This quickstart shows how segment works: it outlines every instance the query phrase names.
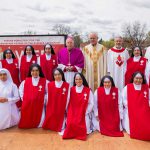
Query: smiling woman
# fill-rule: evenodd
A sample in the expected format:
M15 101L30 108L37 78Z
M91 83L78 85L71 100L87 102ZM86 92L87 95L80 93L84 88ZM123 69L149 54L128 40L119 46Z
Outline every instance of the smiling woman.
M150 95L150 91L147 84L143 74L140 72L135 72L132 77L131 82L131 83L124 87L122 94L123 98L124 111L123 113L124 115L122 125L123 123L123 127L130 136L132 138L143 140L150 140L150 125L149 127L150 121Z
M86 140L87 136L88 133L89 135L92 131L91 128L91 120L90 118L93 107L93 95L84 76L80 73L76 73L74 77L74 85L71 89L70 96L70 100L68 108L67 119L66 128L63 135L63 139L73 139L71 138L82 140Z
M21 118L18 127L21 128L34 128L41 127L43 123L45 116L45 106L47 99L47 86L48 82L44 77L41 67L37 64L32 64L29 69L29 73L27 78L22 82L19 88L20 98L21 96L22 101L21 114Z
M16 105L16 102L19 101L19 95L17 86L13 83L11 76L8 70L6 69L0 69L0 101L0 130L4 129L17 125L19 121L19 111Z

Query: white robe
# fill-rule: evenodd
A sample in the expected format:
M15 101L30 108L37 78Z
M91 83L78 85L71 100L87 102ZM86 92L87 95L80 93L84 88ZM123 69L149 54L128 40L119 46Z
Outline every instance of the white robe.
M38 126L39 128L42 127L45 117L45 110L47 102L47 97L48 89L48 85L49 81L47 79L46 81L45 91L44 104L42 114L41 120ZM21 82L19 89L19 93L22 101L23 99L24 91L24 87L25 81L26 80L22 81L22 84ZM40 77L36 78L33 78L32 76L32 82L33 86L37 86L39 81Z
M67 83L69 83L72 88L73 84L75 72L64 72L65 79ZM65 68L66 67L68 67L62 64L58 64L58 68L60 68L63 72ZM75 66L75 67L80 74L82 72L82 68Z
M90 44L84 47L83 52L85 60L85 77L89 85L89 86L92 90L94 92L100 84L101 78L105 75L106 75L107 72L106 71L107 66L106 65L106 58L107 54L106 56L107 51L105 49L103 45L97 43L94 47Z
M12 82L10 84L10 82L8 83L7 81L5 82L0 81L0 97L3 97L8 99L8 102L2 103L0 103L0 130L8 128L14 126L18 124L20 118L19 113L19 111L16 105L16 102L19 101L20 97L19 99L19 94L17 86ZM5 69L0 69L3 70Z
M150 46L148 47L147 47L145 55L145 58L147 58L149 62L150 60Z
M145 73L146 79L148 86L150 83L149 84L150 77L150 61L148 61L146 66Z
M128 107L127 92L127 86L125 86L122 92L123 105L124 107L123 112L123 116L122 125L124 129L125 129L128 134L130 134L129 120L128 113ZM137 90L141 90L141 85L137 85L133 84L136 91ZM150 103L150 94L149 95L149 105ZM148 91L150 92L150 90Z
M94 94L94 106L92 116L92 125L93 131L97 130L100 131L100 119L99 121L95 118L98 117L98 96L97 89ZM122 99L120 91L118 89L118 104L120 119L120 131L122 131L123 130L121 121L123 118L123 110ZM105 90L106 95L109 95L110 91L110 87L109 89L104 88Z
M125 74L126 68L126 64L127 60L129 57L128 51L126 50L120 53L114 52L110 49L109 51L108 49L107 58L107 72L111 74L110 75L113 79L115 83L115 85L118 89L119 87L120 92L122 90L124 86ZM120 55L123 62L124 63L120 66L119 67L116 63L117 59L117 57ZM114 48L116 49L115 46Z

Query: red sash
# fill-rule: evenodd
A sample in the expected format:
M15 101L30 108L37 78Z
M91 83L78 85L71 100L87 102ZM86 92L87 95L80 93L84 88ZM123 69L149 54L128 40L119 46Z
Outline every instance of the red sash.
M123 132L120 131L120 120L118 104L118 89L113 87L111 88L110 93L111 94L107 95L106 96L104 87L99 87L97 91L98 91L98 114L100 121L100 130L101 134L103 134L109 136L117 137L121 137L123 136Z
M128 84L127 87L127 91L128 107L129 119L130 133L130 137L133 138L143 140L150 140L150 109L148 99L149 101L149 90L148 85L142 85L142 89L139 91L134 89L134 85L132 84Z
M86 140L87 134L85 118L85 115L88 104L89 97L90 91L90 89L86 87L84 87L82 93L76 93L75 87L72 87L71 90L70 101L68 109L67 120L67 126L64 132L63 138L66 139L73 138L82 140Z
M55 55L51 55L51 59L50 60L46 60L46 55L44 54L45 55L41 55L40 58L40 64L45 77L47 80L52 81L53 79L52 72L53 74L53 69L54 69L58 66L57 61L57 57Z
M25 80L28 75L29 71L29 68L31 64L37 63L37 58L34 54L32 57L29 63L28 61L27 63L26 59L26 55L23 55L21 59L20 70L20 75L21 81Z
M127 70L125 74L125 85L129 84L132 77L132 74L137 71L139 71L144 74L145 74L145 71L147 59L143 57L140 58L139 62L135 62L133 61L133 57L132 57L128 59L127 62Z
M7 59L5 59L1 61L2 63L2 67L7 69L7 71L8 69L10 73L14 83L19 87L20 83L19 78L19 71L18 60L17 59L13 59L13 63L9 64L8 63L6 60Z
M48 102L46 108L46 115L45 120L43 124L43 128L53 130L59 132L61 131L64 118L65 114L67 101L68 93L69 84L65 82L64 81L61 87L62 88L56 88L55 83L55 81L48 83Z
M34 128L38 127L39 124L41 119L43 109L44 101L45 89L46 83L46 79L44 78L40 78L38 85L39 86L33 86L32 83L32 78L26 78L24 86L24 92L22 105L21 112L21 118L18 127L21 128Z

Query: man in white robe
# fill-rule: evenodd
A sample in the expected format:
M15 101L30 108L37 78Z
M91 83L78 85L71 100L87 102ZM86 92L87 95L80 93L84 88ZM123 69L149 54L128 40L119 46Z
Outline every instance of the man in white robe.
M89 36L90 44L84 47L83 51L85 60L85 76L90 88L91 88L93 92L95 91L100 84L101 78L105 75L106 75L106 51L104 46L98 43L98 34L96 33L90 33Z
M113 79L115 83L115 85L120 91L123 89L125 82L124 84L125 76L126 64L128 57L129 59L129 54L127 50L126 49L122 47L123 41L122 37L119 36L115 38L115 46L112 48L108 50L107 57L107 71Z

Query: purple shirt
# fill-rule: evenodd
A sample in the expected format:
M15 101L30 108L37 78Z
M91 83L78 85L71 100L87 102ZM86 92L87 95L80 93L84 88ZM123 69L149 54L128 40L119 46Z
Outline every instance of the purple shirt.
M62 64L66 66L69 64L72 66L76 66L82 68L84 68L84 57L81 50L78 48L74 48L70 51L70 55L69 56L69 52L67 48L64 48L60 50L58 54L58 64Z

